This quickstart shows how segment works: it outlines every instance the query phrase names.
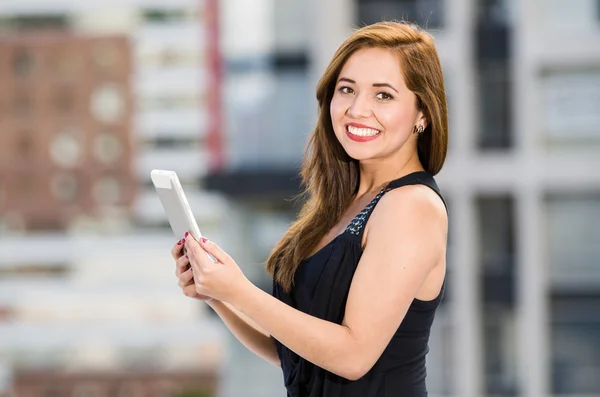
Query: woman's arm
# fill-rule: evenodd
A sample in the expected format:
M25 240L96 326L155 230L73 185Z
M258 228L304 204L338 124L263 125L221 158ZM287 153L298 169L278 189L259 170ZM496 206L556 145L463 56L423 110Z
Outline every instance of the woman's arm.
M179 280L179 285L184 295L196 299L206 301L219 316L228 328L239 341L251 351L260 357L275 365L280 366L275 344L274 339L259 326L249 318L238 311L234 307L227 303L197 293L193 278L193 270L189 267L190 263L187 255L183 255L183 240L175 244L172 250L172 255L176 262L176 275Z
M212 300L207 303L217 313L224 323L232 333L244 346L257 355L273 365L280 366L280 361L276 349L275 341L271 336L260 331L260 327L255 326L252 321L228 303L216 300Z

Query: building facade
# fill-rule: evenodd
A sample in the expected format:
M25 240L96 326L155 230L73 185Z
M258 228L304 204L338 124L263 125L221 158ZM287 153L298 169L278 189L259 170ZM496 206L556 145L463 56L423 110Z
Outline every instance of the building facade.
M89 2L85 1L31 2L5 1L0 6L0 126L0 386L0 393L12 389L16 395L214 395L218 382L218 371L224 358L223 328L207 314L205 304L185 298L177 286L170 250L175 241L150 180L151 168L176 169L204 231L219 239L215 224L227 206L217 195L202 192L199 181L209 167L205 149L207 110L203 104L211 102L209 74L202 66L207 61L204 28L208 2L184 1L163 2L145 1Z
M24 324L0 328L16 346L25 346L38 321L62 316L59 308L76 301L96 309L100 319L109 323L111 341L81 341L79 356L106 365L115 363L114 354L136 345L137 340L121 337L119 313L133 313L145 307L140 335L150 322L156 331L145 339L146 350L122 357L160 357L164 350L148 348L166 340L165 335L193 334L200 351L221 343L217 333L201 334L202 324L193 302L182 309L162 271L171 239L159 202L154 198L148 177L151 168L174 168L189 188L189 199L205 234L222 245L243 266L245 274L266 290L271 285L260 264L298 211L298 203L287 199L298 192L297 170L317 112L313 89L336 48L355 27L385 19L416 20L434 35L445 72L450 118L450 148L446 165L437 178L449 204L448 290L432 331L427 381L432 396L480 397L485 396L600 396L600 322L600 284L599 249L600 179L598 172L600 88L599 1L419 0L284 0L220 1L220 39L223 58L223 120L221 129L207 128L211 114L203 81L203 36L193 22L204 2L180 0L160 5L154 1L130 0L84 11L59 1L43 19L32 20L32 15L48 6L14 1L12 13L22 25L71 26L89 34L131 32L133 60L132 96L136 101L131 135L136 144L132 163L138 191L133 205L133 223L159 234L100 241L93 238L33 239L45 254L44 274L62 275L20 306L14 303L31 277L4 269L35 269L40 259L33 250L18 252L25 240L13 236L0 240L3 275L0 308L2 319L21 318ZM214 365L222 361L219 396L277 396L282 394L281 371L260 360L229 336L227 353L187 356L193 366ZM85 332L85 328L68 325L53 329L74 336ZM75 283L70 293L59 294L66 273ZM94 355L105 345L117 346L110 355ZM218 145L208 144L210 132L221 131ZM141 288L133 299L127 288L135 280ZM15 350L3 344L4 359L16 356ZM85 300L80 292L89 288L97 291ZM144 243L143 254L126 249ZM1 96L0 110L12 106ZM70 321L92 321L89 314ZM124 253L116 261L112 252Z
M112 212L121 216L129 216L136 192L132 171L132 143L130 137L133 102L130 82L131 52L127 39L122 36L91 36L82 38L61 30L47 29L36 32L25 32L0 38L0 47L3 54L1 74L3 113L0 140L0 173L2 182L0 208L3 223L7 229L49 230L65 228L80 217L97 217Z

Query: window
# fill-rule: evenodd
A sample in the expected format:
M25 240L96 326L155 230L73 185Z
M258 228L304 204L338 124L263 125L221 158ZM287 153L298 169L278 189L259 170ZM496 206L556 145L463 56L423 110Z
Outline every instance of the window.
M359 0L358 5L358 12L359 24L370 24L386 20L402 20L414 22L427 29L435 29L443 27L443 8L444 4L443 0Z
M80 139L80 134L77 134L77 132L66 129L55 136L50 145L50 155L55 164L65 168L70 168L79 165L83 158L83 152L84 148Z
M225 111L231 122L227 132L227 155L232 169L272 169L273 165L287 170L296 169L301 160L307 137L314 126L309 120L314 119L312 114L313 88L309 81L308 69L310 65L310 59L304 49L297 48L286 52L280 51L263 58L248 58L227 64L228 74L223 92L224 101L227 105Z
M124 94L122 88L118 84L108 83L95 88L92 93L90 103L92 115L98 120L104 123L117 123L124 115L126 106Z
M7 25L14 29L30 30L37 29L42 29L46 30L51 29L68 29L69 25L69 21L66 15L60 14L38 14L40 15L31 14L29 15L20 15L13 18L9 18L7 21Z
M96 136L94 140L93 152L96 159L105 164L112 164L119 160L122 155L123 151L122 143L118 136L113 133L105 132Z
M600 273L600 197L600 193L571 194L550 194L545 198L544 208L546 225L544 224L546 256L550 275L551 297L551 340L552 386L554 394L571 394L592 395L600 393L600 344Z
M478 88L478 100L479 106L478 147L482 149L505 149L512 147L512 116L511 105L512 87L511 60L512 54L511 41L511 20L509 10L504 0L485 0L479 2L478 14L475 36L475 47Z
M238 81L231 81L224 93L230 112L234 113L232 118L231 127L228 131L228 145L230 164L235 169L271 169L275 166L285 169L296 169L301 160L307 137L314 125L306 120L311 120L311 99L312 93L306 72L300 68L292 67L281 67L277 72L264 77L257 75L244 74Z
M165 135L152 140L145 143L145 147L149 149L183 149L192 147L200 145L195 137L184 138L180 138L172 136L167 136L168 132L165 132Z
M510 195L502 196L478 196L476 203L478 219L479 257L482 271L481 294L483 298L483 331L485 388L488 395L501 396L517 396L516 350L515 323L516 322L514 287L515 232L514 227L514 200Z
M576 395L598 395L600 391L600 346L600 295L596 293L595 295L583 296L564 294L556 294L552 297L551 310L551 340L552 352L551 356L552 370L550 378L552 382L552 390L554 394Z
M150 22L157 22L161 23L168 22L180 22L185 20L189 18L188 14L185 10L177 9L147 9L142 12L142 16L145 21Z
M308 69L309 63L308 55L306 51L290 52L285 52L281 51L276 53L272 59L272 63L275 70L282 73L287 72L296 71L300 72L304 72Z
M514 240L514 200L510 195L504 196L481 196L477 198L478 221L480 244L480 258L484 274L492 276L497 276L512 275L514 268L515 243Z
M513 0L477 0L477 19L486 23L505 26L509 26L512 22L513 13L511 7Z
M543 123L543 131L545 142L550 145L577 145L600 144L600 111L600 65L592 68L576 69L546 70L541 73L540 78L541 87L540 94L541 119Z
M599 0L588 0L578 1L575 7L572 0L553 0L547 3L547 6L539 9L538 18L538 26L544 30L540 33L544 35L549 33L554 35L557 34L597 34L599 22L598 16Z
M310 30L305 28L309 22L309 12L310 8L306 6L306 2L302 0L279 0L274 2L274 12L275 18L273 18L274 28L274 47L276 52L286 51L295 52L304 52L308 45L310 34Z
M21 78L25 78L30 76L33 72L34 66L34 59L32 54L26 50L17 50L13 58L13 71L14 75Z
M600 236L600 193L589 193L579 195L551 194L546 197L545 204L545 244L547 251L548 264L551 284L554 290L567 292L588 290L593 291L600 288Z
M171 94L163 94L159 95L149 95L139 99L138 101L140 110L147 111L151 110L182 109L195 109L199 107L202 100L201 100L199 95Z
M62 174L62 173L53 176L50 181L50 190L53 195L59 202L64 203L71 203L75 202L78 196L79 190L79 185L77 180L75 176L71 174Z
M495 62L483 65L480 65L477 76L478 82L479 108L478 143L478 147L482 149L501 149L512 147L511 127L512 118L511 105L511 78L510 67L507 63L501 62Z

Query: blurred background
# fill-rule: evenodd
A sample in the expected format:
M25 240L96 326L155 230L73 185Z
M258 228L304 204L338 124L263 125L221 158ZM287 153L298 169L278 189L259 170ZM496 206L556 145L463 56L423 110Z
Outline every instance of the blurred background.
M359 25L393 19L414 20L434 34L444 69L450 113L450 148L447 163L437 179L450 205L449 289L435 320L428 358L428 385L432 397L524 396L600 397L600 0L222 0L0 0L0 396L130 397L163 396L275 397L285 395L281 372L245 350L204 304L184 297L178 288L169 248L181 237L172 234L150 180L151 168L171 169L179 174L202 232L232 254L249 278L267 291L272 285L261 265L301 205L289 199L299 191L298 168L308 136L316 122L315 84L339 44Z

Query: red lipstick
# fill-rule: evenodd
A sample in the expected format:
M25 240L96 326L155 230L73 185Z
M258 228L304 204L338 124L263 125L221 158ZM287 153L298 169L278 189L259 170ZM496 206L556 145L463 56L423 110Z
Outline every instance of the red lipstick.
M347 136L352 140L358 142L366 142L371 141L377 138L381 135L381 132L375 135L371 136L361 136L355 135L349 132L348 127L363 128L378 130L368 126L356 123L349 123L345 125L345 131Z

